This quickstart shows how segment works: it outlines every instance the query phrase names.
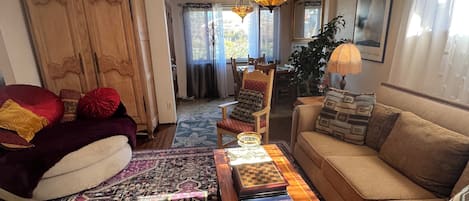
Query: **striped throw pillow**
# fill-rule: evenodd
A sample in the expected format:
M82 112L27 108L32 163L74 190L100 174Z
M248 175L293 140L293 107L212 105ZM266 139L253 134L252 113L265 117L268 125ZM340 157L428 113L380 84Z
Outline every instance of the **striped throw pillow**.
M343 141L359 145L364 145L366 134L369 121L376 99L374 94L358 94L332 88L325 96L324 105L316 122L316 131L330 135Z
M263 109L263 102L264 98L263 93L258 91L246 89L241 89L238 96L238 103L233 110L230 115L231 118L246 122L253 123L255 122L254 115L253 117L252 113L259 111Z

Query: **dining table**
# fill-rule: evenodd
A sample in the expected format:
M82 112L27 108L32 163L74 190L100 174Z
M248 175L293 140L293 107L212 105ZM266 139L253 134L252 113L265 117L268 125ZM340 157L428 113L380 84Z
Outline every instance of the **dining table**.
M286 65L277 65L276 69L276 73L284 73L291 72L292 68L292 66ZM249 71L247 72L253 72L255 70L255 66L253 65L240 65L238 66L237 67L237 71L241 73L246 69Z

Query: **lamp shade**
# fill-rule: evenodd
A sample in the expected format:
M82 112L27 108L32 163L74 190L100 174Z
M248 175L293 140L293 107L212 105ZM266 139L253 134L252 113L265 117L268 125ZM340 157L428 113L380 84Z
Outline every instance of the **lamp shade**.
M261 6L269 8L269 9L272 13L273 8L274 8L281 5L286 2L288 1L286 0L255 0L253 1Z
M337 73L343 76L350 74L359 74L362 70L362 62L360 52L354 44L350 43L340 44L332 53L327 67L327 72Z
M232 8L232 12L233 12L240 16L243 22L245 16L246 16L248 13L253 12L253 8L250 4L248 0L236 0L236 5ZM248 2L245 2L246 1Z

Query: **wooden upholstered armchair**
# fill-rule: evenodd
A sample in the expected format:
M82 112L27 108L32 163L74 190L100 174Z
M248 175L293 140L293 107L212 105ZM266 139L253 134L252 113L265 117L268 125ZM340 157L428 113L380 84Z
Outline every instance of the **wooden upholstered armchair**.
M233 75L234 83L234 88L235 98L237 98L240 89L242 84L241 84L242 82L240 74L238 73L236 59L232 58L230 58L231 62L231 67Z
M254 119L254 123L246 122L228 117L227 111L227 107L235 105L238 103L237 101L223 104L218 106L222 109L223 119L217 123L217 143L219 148L234 144L237 142L236 140L223 144L223 135L230 135L236 137L240 132L252 131L262 135L263 140L263 144L268 144L269 140L269 120L274 76L275 74L273 69L266 74L258 70L249 73L246 69L243 73L242 85L241 89L247 89L257 91L263 93L263 108L259 111L252 113Z

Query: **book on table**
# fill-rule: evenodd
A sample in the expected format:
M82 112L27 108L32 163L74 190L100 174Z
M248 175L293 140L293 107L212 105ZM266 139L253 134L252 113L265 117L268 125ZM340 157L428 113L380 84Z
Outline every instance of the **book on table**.
M244 164L232 166L233 172L232 170L234 185L240 199L258 198L265 197L269 197L287 194L286 188L288 185L288 183L274 163L273 161L267 162L248 164Z

